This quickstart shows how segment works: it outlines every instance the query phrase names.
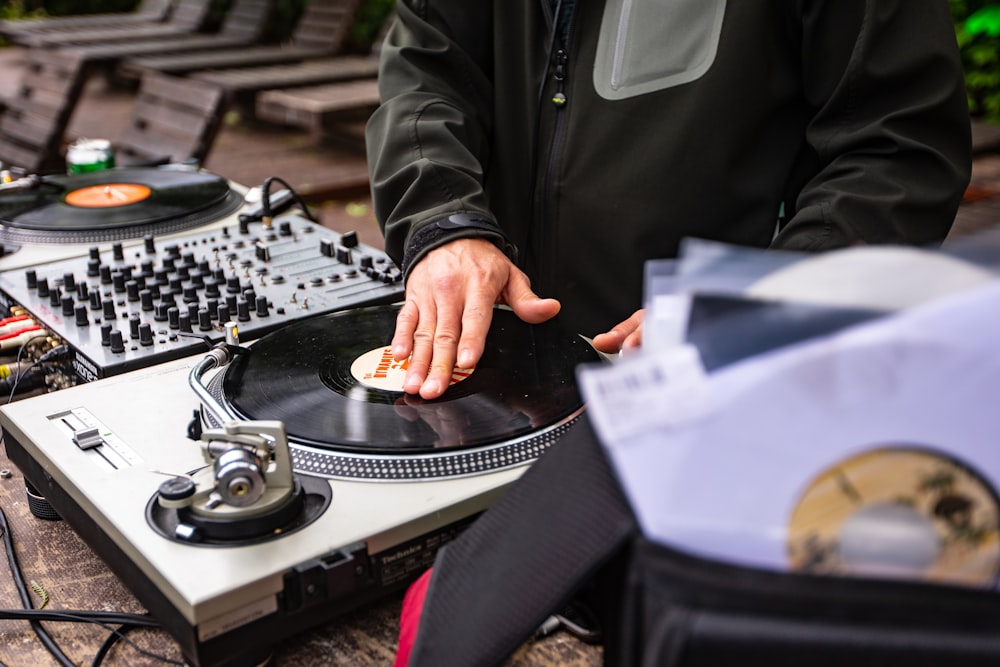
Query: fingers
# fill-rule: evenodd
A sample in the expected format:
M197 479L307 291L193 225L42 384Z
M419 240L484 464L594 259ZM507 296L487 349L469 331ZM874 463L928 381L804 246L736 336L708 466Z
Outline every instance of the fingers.
M640 309L634 313L626 320L613 327L609 332L603 333L594 337L592 343L598 351L608 354L614 354L624 349L630 349L639 347L641 343L641 327L644 316L644 310Z
M528 277L515 267L505 255L490 242L482 239L459 239L431 251L411 270L407 282L407 299L398 316L392 343L393 356L398 360L409 359L404 391L428 399L437 398L449 387L455 367L473 368L482 357L495 303L507 303L521 319L530 323L541 323L558 313L561 304L553 299L541 299L531 291Z

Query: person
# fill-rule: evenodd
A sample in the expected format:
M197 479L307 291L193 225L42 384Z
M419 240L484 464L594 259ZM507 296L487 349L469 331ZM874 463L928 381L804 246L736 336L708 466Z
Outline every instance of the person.
M464 0L397 0L397 19L382 48L379 81L381 104L365 128L373 203L389 255L403 268L407 286L391 346L396 360L410 359L404 390L430 400L442 395L454 366L473 367L482 351L494 303L505 304L528 323L559 317L606 353L637 344L641 337L643 261L675 256L682 238L695 237L757 247L821 252L860 243L935 244L945 238L971 174L970 126L961 65L948 3L941 0L523 0L480 2Z

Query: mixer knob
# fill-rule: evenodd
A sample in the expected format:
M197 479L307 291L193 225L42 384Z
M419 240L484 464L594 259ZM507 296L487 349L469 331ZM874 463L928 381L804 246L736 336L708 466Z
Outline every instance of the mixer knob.
M100 249L96 246L91 246L88 250L88 255L91 260L100 260Z
M359 246L359 241L358 237L357 232L352 230L345 233L341 236L340 241L341 245L347 248L353 248Z
M153 290L146 289L141 291L139 295L140 299L141 308L144 312L148 312L154 310L154 299Z
M62 315L67 316L74 315L75 311L75 301L72 295L64 295L61 300Z
M133 340L139 337L140 333L140 320L138 315L132 315L129 319L130 335Z
M111 321L115 320L117 316L116 314L114 301L109 299L105 299L102 303L103 312L103 316L106 321Z
M210 331L212 328L212 324L210 311L206 308L198 310L198 316L199 330L204 331Z
M125 350L124 342L122 332L116 329L115 329L110 332L110 348L112 353L123 353Z
M124 255L123 246L121 242L115 242L112 246L113 257L115 261L120 261L124 260Z
M334 243L330 239L324 238L320 240L320 252L322 256L329 257L333 257L335 253L334 248Z
M154 321L161 322L168 321L169 316L169 312L172 308L169 304L163 302L159 302L155 305L154 312ZM173 310L177 310L174 306Z
M255 306L256 304L256 313L258 317L266 317L269 315L268 304L266 296L262 295L256 297Z
M111 332L113 328L111 324L106 323L101 325L100 329L101 337L101 341L102 345L106 347L111 345Z
M63 288L65 292L71 292L76 290L76 284L75 277L73 273L64 273L63 278Z
M153 345L154 341L151 327L149 323L143 322L139 327L139 339L140 345L147 346Z
M180 328L180 309L174 306L166 308L166 318L169 328L175 330ZM159 305L165 305L164 303Z
M28 269L25 274L26 284L29 289L36 289L38 283L37 274L34 269Z
M52 287L50 294L50 305L53 307L58 307L61 305L62 295L61 289L58 287Z
M130 280L125 284L126 292L126 297L129 302L135 302L139 300L139 283L135 280Z
M178 319L178 328L181 332L190 333L192 332L192 327L190 315L186 312L179 312Z
M249 303L245 300L239 300L237 303L237 319L241 322L245 322L250 320L250 308Z
M113 288L116 293L121 293L125 291L125 287L126 279L125 275L119 272L114 274L112 280Z
M111 267L107 265L100 265L99 270L100 280L102 284L112 284L112 278Z
M75 317L75 322L76 326L81 327L89 325L88 310L86 304L77 304L74 309Z
M144 246L146 254L155 254L156 250L154 238L152 235L146 235L144 238Z
M46 297L50 295L50 290L49 285L47 279L43 277L38 279L36 284L38 296L42 297Z

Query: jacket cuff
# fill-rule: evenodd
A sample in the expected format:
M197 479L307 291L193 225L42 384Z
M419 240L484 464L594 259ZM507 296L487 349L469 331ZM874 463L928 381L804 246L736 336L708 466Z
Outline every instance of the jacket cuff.
M459 213L450 215L423 226L412 235L405 250L401 267L405 279L412 267L430 251L450 241L462 238L482 238L493 242L512 262L516 262L517 252L515 247L505 236L496 222L480 214L466 213Z

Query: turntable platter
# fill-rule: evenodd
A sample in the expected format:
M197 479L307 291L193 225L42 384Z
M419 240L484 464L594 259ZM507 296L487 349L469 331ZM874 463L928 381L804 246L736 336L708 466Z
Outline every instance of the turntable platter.
M398 306L385 306L348 311L301 321L260 339L249 351L229 365L223 385L224 398L243 419L279 419L286 424L290 441L348 451L406 454L438 452L443 450L480 447L521 437L573 415L582 405L573 374L577 364L597 361L597 354L582 338L561 328L556 322L528 326L508 310L496 309L483 356L476 369L456 369L452 385L439 400L428 401L401 392L401 381L393 388L392 372L405 373L405 363L392 362L389 348Z
M207 172L166 168L120 168L90 173L47 177L34 188L9 190L0 194L0 240L16 243L77 243L139 238L148 234L164 234L199 226L230 213L242 204L242 198L234 193L225 179Z

